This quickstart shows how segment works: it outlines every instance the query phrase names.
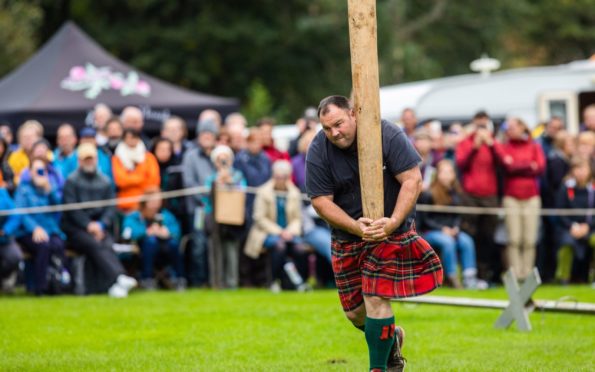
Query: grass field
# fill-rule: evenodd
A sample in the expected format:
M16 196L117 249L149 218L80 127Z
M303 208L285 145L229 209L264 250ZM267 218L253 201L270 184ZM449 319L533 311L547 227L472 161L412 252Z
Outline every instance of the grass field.
M0 371L34 370L55 371L105 370L230 371L367 371L367 351L363 334L351 326L343 317L335 291L325 290L305 294L288 292L274 295L264 290L246 290L219 292L204 290L191 290L184 293L164 292L134 293L126 300L114 300L105 296L38 298L20 296L14 297L0 297ZM408 331L403 355L409 360L407 371L595 371L595 316L542 313L533 313L531 319L534 329L531 333L519 333L514 327L508 330L496 330L492 326L500 311L426 305L394 304L397 322ZM541 287L534 298L556 299L570 294L583 302L595 302L595 291L586 286ZM503 288L483 292L465 292L442 289L433 294L467 296L482 298L506 298Z

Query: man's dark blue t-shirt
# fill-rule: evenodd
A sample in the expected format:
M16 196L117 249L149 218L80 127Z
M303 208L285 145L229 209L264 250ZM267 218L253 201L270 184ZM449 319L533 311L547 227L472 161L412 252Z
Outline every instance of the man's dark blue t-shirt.
M357 149L356 142L348 149L343 150L332 144L326 137L322 130L313 139L308 151L306 161L306 189L310 198L321 196L333 195L333 201L350 216L356 220L363 216ZM395 176L420 164L421 158L403 131L397 126L387 121L381 121L384 184L384 212L386 217L390 217L394 210L401 185L396 179ZM339 229L332 228L333 239L345 241L357 241L362 239ZM414 209L407 217L405 221L395 232L400 233L408 230L415 217Z

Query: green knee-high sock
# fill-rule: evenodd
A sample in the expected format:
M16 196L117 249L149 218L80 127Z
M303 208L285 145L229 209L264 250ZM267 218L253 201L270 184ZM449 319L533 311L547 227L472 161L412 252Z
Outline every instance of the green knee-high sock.
M366 316L365 327L365 335L369 351L370 365L370 369L381 369L383 372L387 367L387 362L394 340L395 327L394 324L394 316L389 318L379 319L373 319Z

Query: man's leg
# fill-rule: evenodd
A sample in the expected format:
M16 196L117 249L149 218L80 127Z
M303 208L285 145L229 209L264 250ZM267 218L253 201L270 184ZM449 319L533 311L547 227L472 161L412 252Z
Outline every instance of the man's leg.
M125 271L115 252L111 248L113 241L111 236L106 236L103 241L98 241L90 234L84 230L68 231L70 246L75 250L85 255L88 259L92 261L103 274L110 285L116 282L119 275L124 274Z
M22 255L18 247L12 239L6 244L0 246L0 279L4 279L10 275L18 269L19 263L22 259Z
M141 253L142 268L141 273L141 280L154 279L154 268L156 256L159 251L159 243L156 237L150 236L151 237L146 237L139 242Z
M33 241L31 235L27 235L19 240L19 242L25 251L33 256L34 278L35 276L34 289L36 295L42 295L47 289L47 272L50 260L50 249L49 242L37 243Z
M352 324L363 332L365 332L366 309L365 304L363 304L351 311L345 311L345 315Z
M511 197L504 197L503 202L503 206L506 210L505 222L508 234L508 244L507 249L508 267L512 269L517 279L523 279L521 248L522 230L522 216L518 201Z
M367 315L365 321L365 332L366 340L368 345L370 362L370 370L377 370L385 371L387 367L387 362L393 346L395 329L394 321L395 321L389 299L372 296L364 296L364 302Z
M191 261L190 269L188 277L191 283L195 286L199 287L207 284L208 280L207 251L207 237L204 230L193 229L191 252L190 251Z
M184 270L183 259L182 255L180 251L180 246L179 241L171 239L167 241L167 245L166 247L169 264L176 278L184 278Z

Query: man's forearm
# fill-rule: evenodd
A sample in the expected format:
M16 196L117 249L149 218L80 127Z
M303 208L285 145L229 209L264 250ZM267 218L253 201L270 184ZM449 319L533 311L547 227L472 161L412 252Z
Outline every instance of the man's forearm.
M325 197L318 197L312 200L312 204L318 215L332 226L354 235L360 236L361 234L357 221L352 218L329 198Z
M395 224L394 228L395 230L402 225L406 218L415 206L418 197L421 191L421 184L420 180L414 179L408 179L402 183L400 191L398 195L394 211L391 217Z

